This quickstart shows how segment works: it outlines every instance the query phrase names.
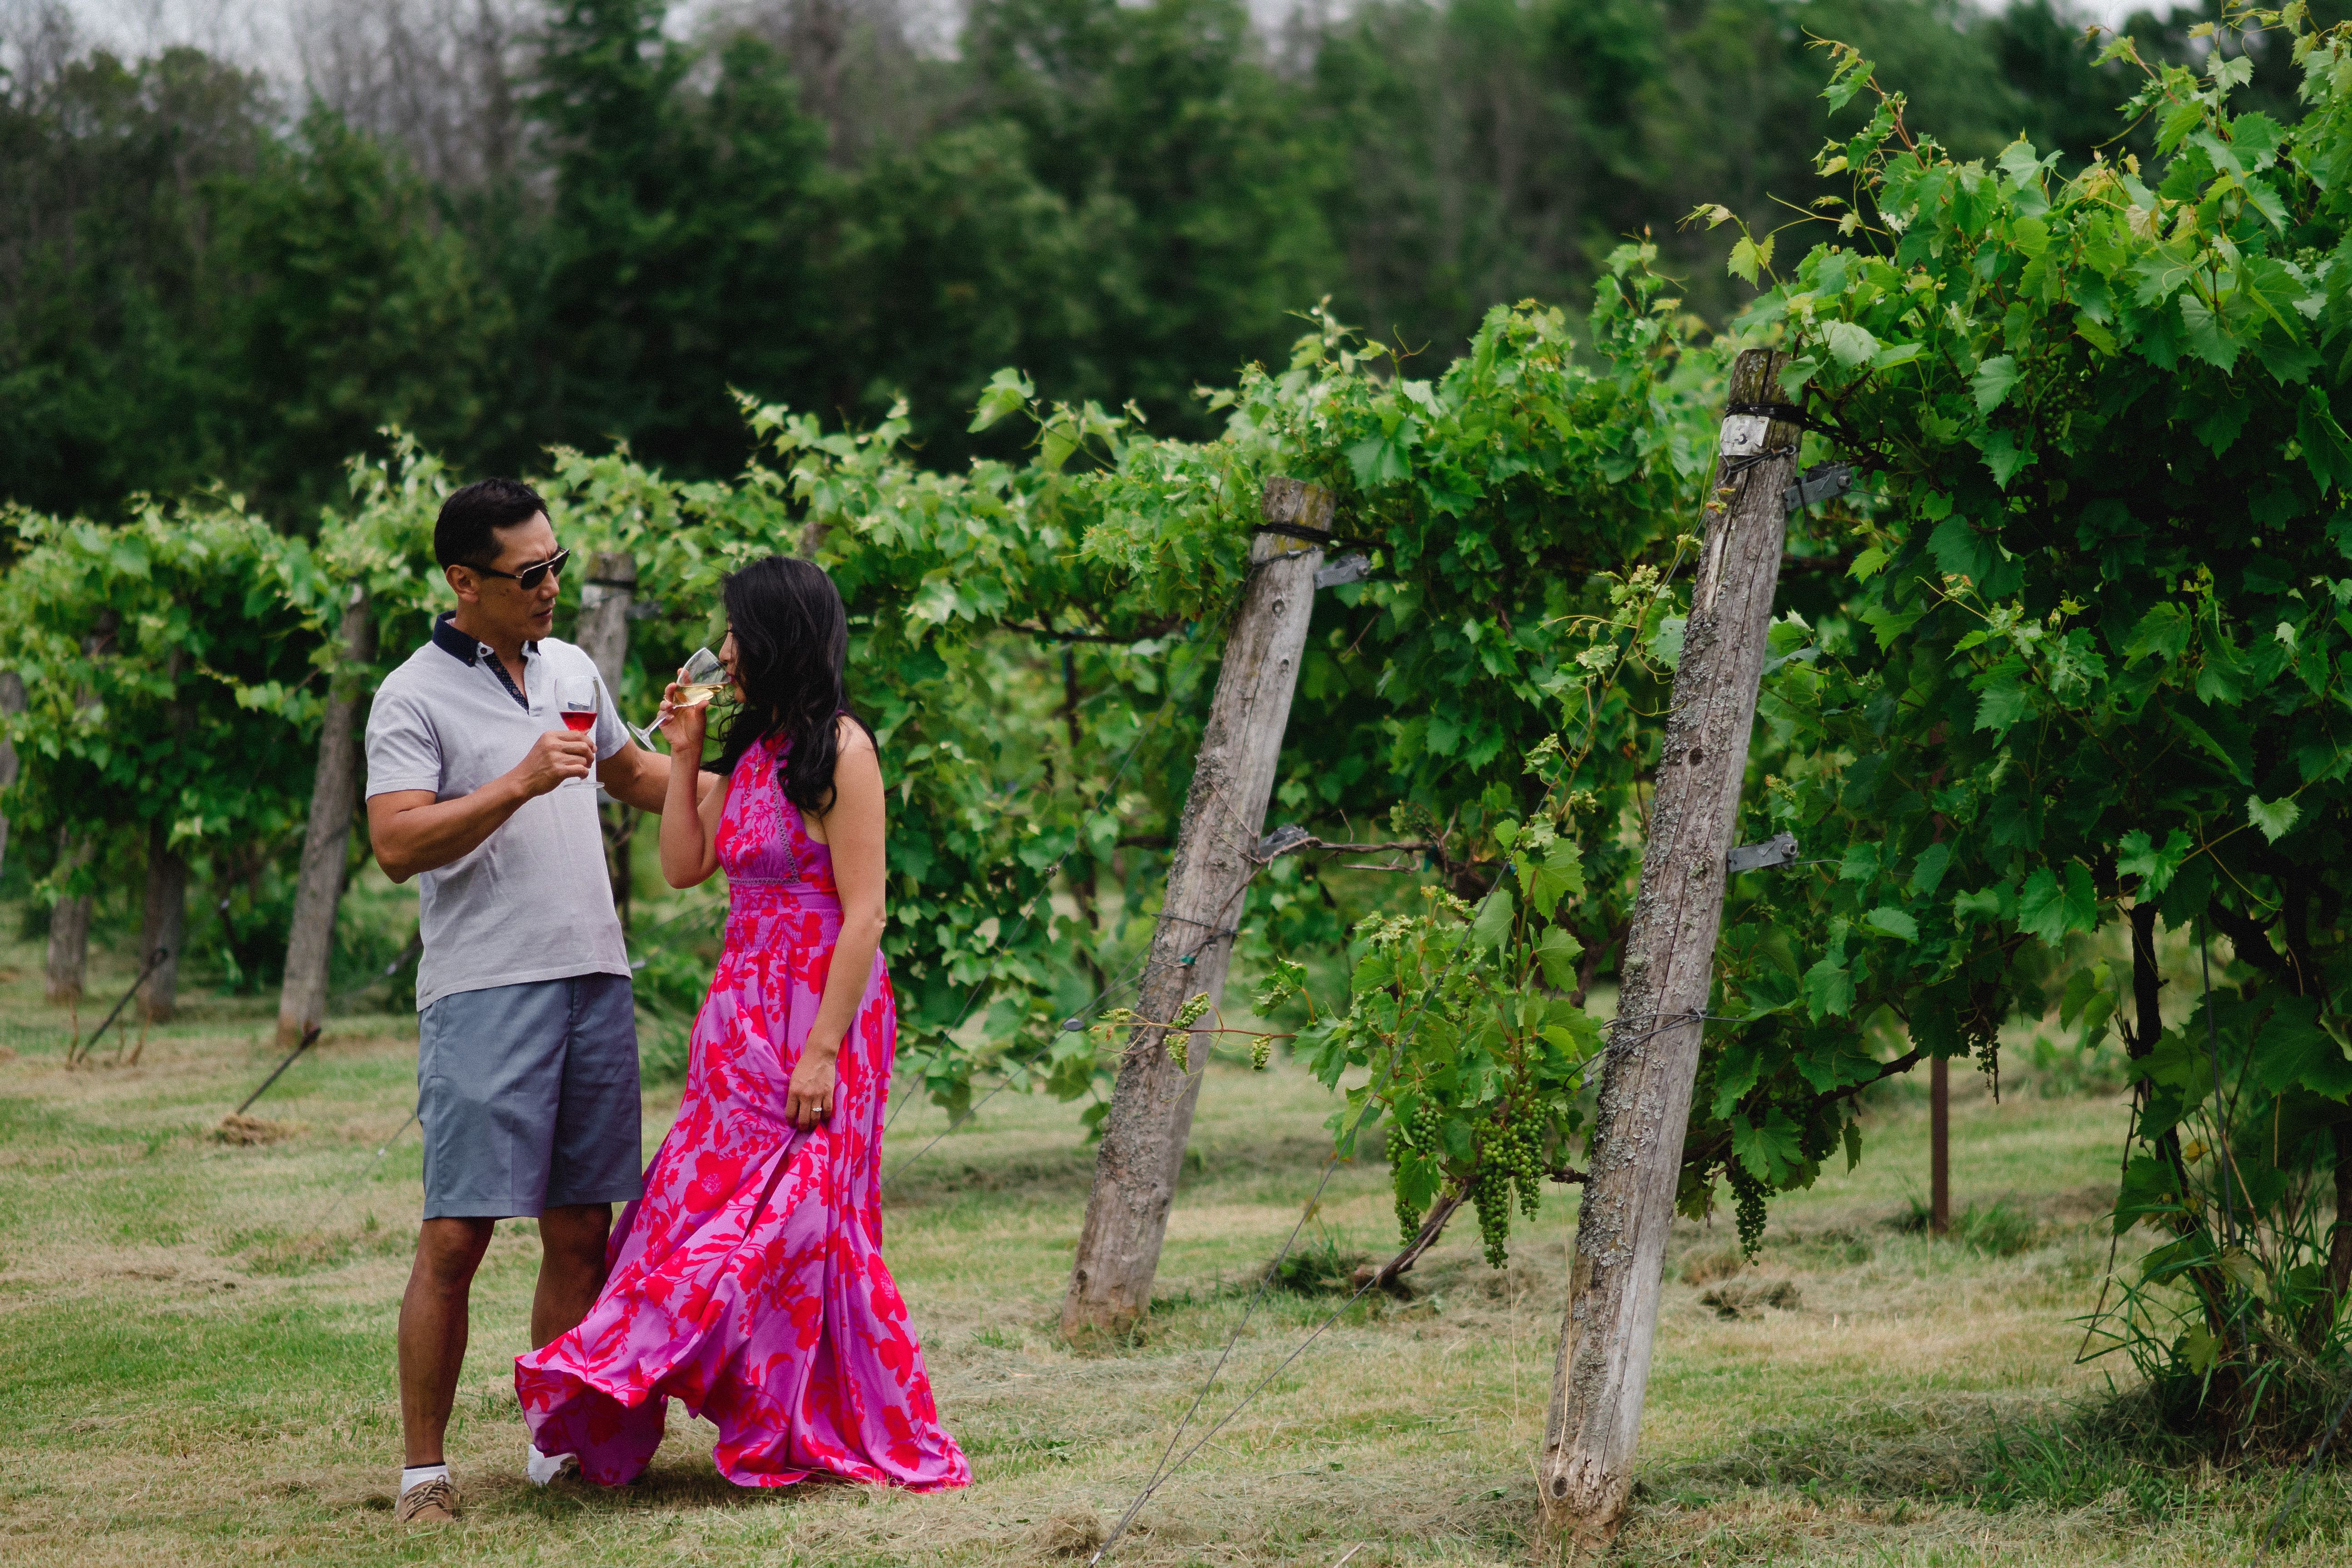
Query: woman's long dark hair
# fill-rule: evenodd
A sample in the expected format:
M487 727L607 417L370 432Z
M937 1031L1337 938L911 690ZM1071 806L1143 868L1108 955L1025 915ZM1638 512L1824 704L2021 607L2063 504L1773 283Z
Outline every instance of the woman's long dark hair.
M744 700L725 731L718 770L726 777L752 745L777 735L791 742L779 781L783 795L804 813L823 816L835 799L834 778L838 752L837 719L845 713L846 617L841 596L827 574L808 560L772 554L725 577L721 595L736 646L736 678ZM872 729L851 713L850 718L873 739Z

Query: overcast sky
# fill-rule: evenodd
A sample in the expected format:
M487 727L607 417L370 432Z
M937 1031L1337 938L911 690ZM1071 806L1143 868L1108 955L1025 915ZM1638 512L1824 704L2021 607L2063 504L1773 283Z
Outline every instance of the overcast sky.
M83 37L127 55L145 55L173 43L193 43L211 52L245 60L288 79L299 75L299 58L293 42L295 22L306 0L66 0ZM2081 10L2112 23L2147 0L2075 0ZM1250 0L1261 24L1279 22L1297 0ZM684 0L672 17L673 29L690 26L694 15L709 8L712 0ZM0 0L0 14L31 7L41 0ZM2166 9L2166 0L2157 0L2151 8Z

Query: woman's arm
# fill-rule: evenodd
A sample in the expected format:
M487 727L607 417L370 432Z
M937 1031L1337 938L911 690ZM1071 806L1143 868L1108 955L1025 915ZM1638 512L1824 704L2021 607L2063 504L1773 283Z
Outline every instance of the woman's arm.
M660 858L664 879L672 888L684 889L700 884L717 871L716 830L726 793L721 780L698 769L708 717L708 704L669 709L661 729L672 750L661 813ZM679 689L673 684L667 700L674 704Z
M833 1109L836 1058L843 1040L855 1023L885 927L885 791L877 754L866 731L845 717L839 721L839 750L834 776L835 800L817 825L831 850L835 881L843 910L843 924L832 954L817 1017L792 1075L785 1113L788 1121L805 1131L829 1119Z

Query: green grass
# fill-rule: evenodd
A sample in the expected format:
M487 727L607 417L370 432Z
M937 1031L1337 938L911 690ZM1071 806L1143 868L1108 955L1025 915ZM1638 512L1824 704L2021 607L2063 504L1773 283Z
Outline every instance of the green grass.
M1005 1564L1060 1562L1132 1498L1244 1313L1318 1176L1329 1100L1302 1072L1215 1069L1206 1090L1146 1333L1117 1354L1074 1354L1051 1332L1093 1170L1075 1107L1004 1094L894 1181L885 1240L923 1339L944 1418L972 1458L979 1484L956 1497L918 1498L821 1486L749 1495L715 1476L706 1427L679 1415L647 1484L616 1492L524 1487L509 1360L521 1347L537 1244L528 1222L501 1225L484 1268L451 1453L468 1507L457 1526L412 1533L389 1521L398 1448L391 1328L417 1211L420 1157L413 1128L370 1166L413 1105L414 1024L402 1016L345 1018L253 1109L271 1142L225 1143L212 1131L272 1066L267 1001L194 997L185 1022L150 1030L139 1065L65 1070L66 1020L38 1001L38 952L22 943L0 952L0 1561L12 1564L315 1563ZM1974 1080L1955 1087L1955 1236L1936 1241L1909 1222L1926 1172L1924 1104L1897 1091L1867 1109L1864 1163L1779 1204L1759 1263L1739 1258L1728 1226L1676 1225L1643 1436L1641 1488L1617 1559L1647 1563L2191 1563L2247 1561L2293 1476L2175 1454L2129 1426L2097 1366L2073 1363L2107 1261L2101 1217L2124 1125L2117 1100L2021 1092L1996 1107ZM1270 1374L1266 1390L1157 1495L1114 1560L1131 1564L1336 1563L1502 1564L1529 1562L1532 1478L1561 1311L1572 1194L1517 1227L1508 1270L1485 1268L1470 1215L1412 1273L1413 1299L1360 1302L1286 1369L1276 1364L1339 1300L1334 1288L1397 1241L1383 1173L1376 1163L1341 1167L1205 1408ZM2269 1562L2343 1562L2352 1491L2332 1466L2315 1479ZM932 1142L943 1118L909 1106L889 1139L892 1164ZM666 1088L646 1098L648 1147L676 1106ZM92 988L110 998L129 972L107 956Z

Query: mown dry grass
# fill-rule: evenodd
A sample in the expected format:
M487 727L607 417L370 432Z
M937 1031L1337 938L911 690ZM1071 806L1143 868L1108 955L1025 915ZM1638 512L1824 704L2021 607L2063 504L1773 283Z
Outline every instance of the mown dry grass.
M503 1225L484 1271L452 1456L468 1506L457 1526L404 1531L387 1512L397 1457L390 1334L416 1211L419 1158L413 1129L369 1169L412 1105L414 1034L403 1019L346 1019L252 1111L267 1133L213 1134L271 1062L260 1008L201 1000L185 1023L152 1033L140 1066L66 1072L60 1019L38 1003L37 952L0 948L0 1560L14 1564L474 1562L1013 1564L1071 1563L1141 1485L1244 1310L1250 1288L1314 1185L1328 1100L1300 1073L1217 1071L1207 1090L1148 1336L1118 1354L1074 1354L1050 1333L1092 1167L1072 1108L1006 1094L896 1179L888 1198L888 1252L916 1313L945 1418L971 1452L979 1483L962 1495L924 1499L823 1486L745 1495L716 1478L704 1429L680 1416L647 1483L618 1492L525 1487L510 1381L536 1257L528 1224ZM2016 1096L1998 1108L1969 1083L1956 1114L1955 1178L1962 1203L2010 1202L2042 1227L2014 1257L1903 1235L1892 1225L1924 1183L1924 1115L1898 1096L1873 1109L1864 1165L1780 1205L1759 1266L1739 1260L1727 1225L1678 1226L1648 1413L1641 1500L1618 1552L1624 1563L2189 1563L2246 1560L2288 1479L2274 1470L2147 1472L2070 1446L2060 1415L2105 1385L2072 1361L2107 1256L2096 1226L2122 1128L2116 1104ZM1205 1409L1222 1416L1238 1389L1272 1381L1146 1508L1115 1560L1125 1564L1331 1563L1361 1542L1352 1565L1528 1563L1532 1466L1548 1391L1573 1204L1563 1195L1521 1232L1507 1272L1485 1268L1468 1222L1417 1271L1415 1300L1355 1307L1286 1370L1277 1364L1332 1301L1280 1291L1261 1305ZM1334 1255L1379 1252L1394 1236L1381 1170L1341 1169L1306 1237ZM2352 1491L2325 1472L2273 1562L2341 1563ZM910 1106L891 1137L894 1162L922 1149L943 1126L937 1111ZM2014 1505L1985 1479L2005 1466L2070 1505ZM666 1089L646 1097L649 1146L676 1103Z

